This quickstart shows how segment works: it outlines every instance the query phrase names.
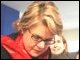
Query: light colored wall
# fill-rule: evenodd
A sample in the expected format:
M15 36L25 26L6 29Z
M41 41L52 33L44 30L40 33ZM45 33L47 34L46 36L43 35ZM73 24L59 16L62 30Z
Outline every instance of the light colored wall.
M79 40L79 29L69 29L67 30L63 30L63 34L67 41L68 40Z
M71 52L77 52L79 49L79 29L67 29L69 30L64 30L63 32L63 36L64 36L67 42L68 47L68 51Z

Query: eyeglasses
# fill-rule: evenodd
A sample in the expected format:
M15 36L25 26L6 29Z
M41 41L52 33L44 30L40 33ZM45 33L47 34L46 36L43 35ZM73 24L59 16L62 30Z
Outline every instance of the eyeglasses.
M44 39L38 35L36 34L32 34L31 31L29 29L29 31L32 35L31 36L32 39L38 43L40 43L42 41L46 42L45 43L45 45L50 45L54 43L54 40L55 38L50 39L52 38L48 39Z

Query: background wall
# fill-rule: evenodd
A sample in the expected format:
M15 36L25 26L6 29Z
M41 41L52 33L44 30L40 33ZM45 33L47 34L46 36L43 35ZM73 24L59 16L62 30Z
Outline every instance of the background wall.
M79 49L79 29L69 29L67 30L63 30L63 35L67 41L68 49L69 52L77 52Z
M19 18L19 11L16 10L7 6L3 4L1 4L1 33L2 35L6 35L14 32L15 31L12 24L13 24L14 21Z

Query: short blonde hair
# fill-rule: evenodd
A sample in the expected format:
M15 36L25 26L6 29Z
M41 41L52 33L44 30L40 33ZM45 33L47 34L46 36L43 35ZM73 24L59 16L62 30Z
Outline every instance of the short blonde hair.
M58 9L53 2L49 1L36 1L32 3L24 13L21 19L16 21L14 25L15 25L16 29L19 31L23 30L23 31L27 29L40 22L41 22L49 28L52 32L61 33L62 33L63 26L61 20L60 14ZM54 23L55 25L56 28L54 28ZM48 19L45 18L46 16L47 18Z

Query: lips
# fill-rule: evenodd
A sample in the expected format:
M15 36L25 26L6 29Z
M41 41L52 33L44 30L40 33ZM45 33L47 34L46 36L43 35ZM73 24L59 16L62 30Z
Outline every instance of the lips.
M60 48L55 48L52 50L56 51L60 50Z
M42 50L37 50L35 49L36 52L40 52Z

